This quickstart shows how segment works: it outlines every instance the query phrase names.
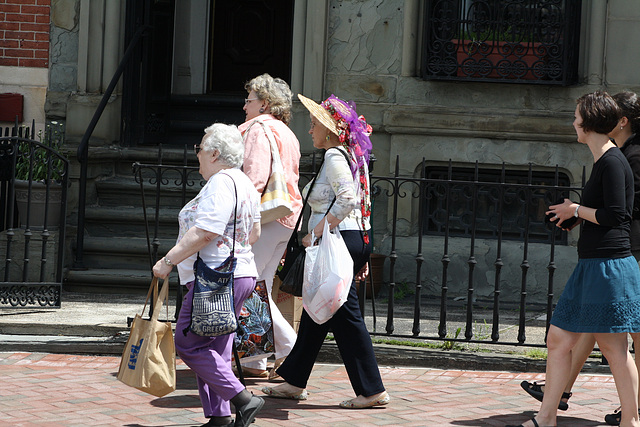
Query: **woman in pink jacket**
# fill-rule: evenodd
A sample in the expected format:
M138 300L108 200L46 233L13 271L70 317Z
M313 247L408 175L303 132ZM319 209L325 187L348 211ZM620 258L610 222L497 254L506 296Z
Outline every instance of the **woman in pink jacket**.
M302 207L302 200L298 186L300 150L299 142L288 126L291 118L292 92L284 80L272 77L268 74L262 74L249 81L245 86L249 96L245 99L244 110L246 114L246 120L239 128L245 140L245 150L243 170L254 184L258 192L262 193L269 179L271 170L271 156L270 143L264 127L270 128L277 144L292 205L292 214L262 225L262 236L252 247L258 272L257 282L264 281L268 291L274 333L276 368L289 353L296 340L296 332L282 315L271 298L274 274L284 253L286 246ZM243 372L249 376L268 377L266 358L260 360L243 364Z

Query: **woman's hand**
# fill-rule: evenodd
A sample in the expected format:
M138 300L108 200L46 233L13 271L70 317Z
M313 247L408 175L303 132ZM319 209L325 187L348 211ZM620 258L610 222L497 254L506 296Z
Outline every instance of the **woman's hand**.
M369 273L369 263L365 263L365 264L360 270L357 274L355 278L356 281L363 281L368 277Z
M312 245L313 241L312 236L311 234L307 234L302 240L302 245L306 247L310 247ZM317 244L317 237L316 240L315 244Z
M573 218L576 210L580 205L571 201L571 200L565 198L563 203L549 206L549 210L545 213L548 215L553 215L550 219L551 222L555 222L557 227L567 230L571 230L582 221L580 217L572 226L568 228L562 226L563 222L571 218Z
M159 259L152 269L154 276L163 279L167 278L168 276L171 272L173 268L173 266L171 265L167 265L164 260L164 258Z

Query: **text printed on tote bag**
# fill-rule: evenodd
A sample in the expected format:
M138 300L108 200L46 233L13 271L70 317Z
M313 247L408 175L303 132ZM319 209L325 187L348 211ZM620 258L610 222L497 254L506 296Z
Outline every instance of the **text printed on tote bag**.
M131 347L130 357L128 365L129 370L130 369L135 370L137 361L138 359L138 355L139 353L144 339L140 339L140 341L138 345L132 344Z

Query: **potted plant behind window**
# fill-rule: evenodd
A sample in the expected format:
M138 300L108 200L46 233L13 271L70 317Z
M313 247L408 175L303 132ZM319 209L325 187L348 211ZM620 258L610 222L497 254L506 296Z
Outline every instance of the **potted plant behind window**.
M46 125L44 132L40 130L37 136L41 145L35 143L19 142L15 170L15 197L18 210L18 216L21 226L27 225L27 218L29 227L44 227L45 209L48 208L46 225L48 229L59 225L62 199L61 175L63 168L63 163L61 159L53 154L51 150L58 154L64 139L64 133L63 124L53 121ZM29 129L25 129L27 136Z

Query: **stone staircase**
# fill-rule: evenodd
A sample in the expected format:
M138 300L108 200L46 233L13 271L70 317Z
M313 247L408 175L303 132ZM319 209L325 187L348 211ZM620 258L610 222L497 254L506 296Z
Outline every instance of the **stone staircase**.
M70 267L65 273L64 289L69 291L110 293L139 292L147 289L151 279L151 261L149 245L153 243L155 233L156 185L145 179L144 188L149 239L147 237L140 184L135 179L131 166L136 161L146 164L159 164L157 147L137 148L112 148L92 149L88 196L86 211L83 259L83 267ZM177 215L184 204L196 195L203 183L197 170L188 175L193 181L183 198L181 186L175 183L180 177L176 171L169 171L160 187L160 196L157 234L158 258L162 257L175 243L178 231ZM184 150L181 148L162 148L162 164L184 165ZM303 154L300 167L301 171L310 171L312 167L312 153ZM190 145L187 154L188 166L198 166ZM72 249L69 259L69 265L75 257L75 236L69 235ZM179 282L175 268L170 278L173 286ZM72 230L74 225L71 219L70 224ZM309 181L305 178L303 184Z
M149 174L145 174L144 190L147 216L145 224L141 187L134 177L131 166L134 161L149 164L158 164L157 148L122 150L117 157L107 161L103 159L103 166L110 163L114 172L109 176L96 177L91 186L93 195L85 210L85 227L83 260L84 268L70 268L65 275L65 290L87 292L98 288L100 292L121 292L125 290L137 291L147 289L151 278L151 253L154 241L158 244L158 259L175 244L178 231L177 215L184 203L196 195L200 188L200 175L193 171L190 176L195 184L187 189L183 199L182 188L174 183L179 176L177 172L169 171L160 188L157 233L155 223L157 186L148 182ZM183 164L183 149L163 149L163 164ZM195 156L187 156L190 166L196 166ZM171 278L172 284L177 282L177 274L174 268ZM72 248L75 256L75 240Z

